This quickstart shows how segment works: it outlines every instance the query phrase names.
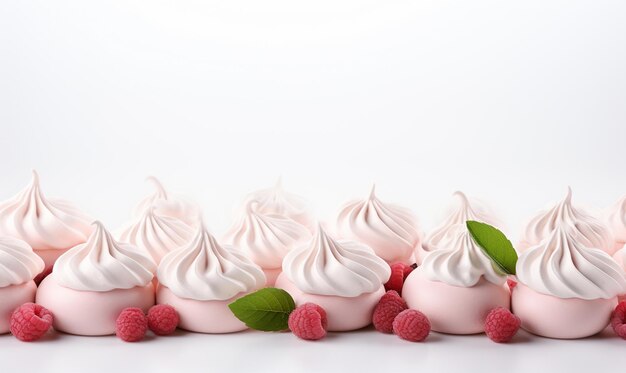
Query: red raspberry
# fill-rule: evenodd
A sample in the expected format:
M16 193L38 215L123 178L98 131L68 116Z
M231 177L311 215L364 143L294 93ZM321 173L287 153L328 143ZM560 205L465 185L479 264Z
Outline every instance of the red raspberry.
M611 325L614 331L617 335L623 339L626 339L626 301L621 301L616 307L612 314L611 319Z
M372 320L375 329L383 333L393 333L393 322L397 315L408 308L406 303L395 290L391 290L383 295L374 309Z
M508 310L502 307L497 307L490 311L485 320L485 332L492 341L499 343L509 342L517 332L520 326L521 322L519 318Z
M157 335L168 335L173 333L177 328L179 321L179 316L175 309L171 306L162 304L160 305L156 305L150 308L147 315L148 325L149 329L153 331Z
M427 337L431 329L430 321L424 314L416 310L408 309L399 313L393 321L393 330L396 335L405 340L416 342L421 342Z
M317 304L311 303L305 303L294 310L290 315L288 321L289 329L298 337L305 340L318 340L323 338L326 336L327 318L325 310Z
M517 282L515 280L511 279L507 279L507 284L511 292L517 286Z
M412 271L417 268L417 264L415 263L411 264L413 265L409 265L405 266L403 276L404 281Z
M52 273L53 266L50 266L46 268L45 268L43 272L39 273L33 280L37 286L50 274Z
M384 286L386 291L393 290L397 291L401 296L404 280L412 270L415 267L407 265L403 263L395 263L390 265L391 271L391 275L388 281Z
M51 312L40 305L32 303L25 303L13 311L10 320L10 331L19 340L28 342L37 340L43 336L50 328L53 322L53 316Z
M121 339L127 342L135 342L143 339L148 329L148 319L141 309L133 307L130 307L123 310L118 317L116 321L116 335Z

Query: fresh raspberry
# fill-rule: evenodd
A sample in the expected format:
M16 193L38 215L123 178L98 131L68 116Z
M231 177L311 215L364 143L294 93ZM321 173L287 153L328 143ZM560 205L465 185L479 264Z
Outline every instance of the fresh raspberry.
M404 269L403 276L404 281L412 271L417 268L417 264L415 263L413 263L413 264L405 266Z
M499 343L509 342L517 332L520 326L521 322L519 318L508 310L502 307L497 307L490 311L485 320L485 332L492 341Z
M517 282L515 280L511 279L507 279L507 284L511 292L517 285Z
M288 321L289 329L298 337L305 340L318 340L323 338L326 336L327 318L325 310L317 304L311 303L305 303L294 310L290 315Z
M116 335L121 339L127 342L135 342L143 339L148 329L148 319L141 309L133 307L130 307L123 310L118 317L116 321Z
M613 312L611 316L611 325L614 331L617 335L623 339L626 339L626 301L621 301L616 307Z
M33 280L37 286L50 274L52 273L53 266L50 266L48 267L47 267L33 279Z
M10 331L19 340L28 342L37 340L43 336L50 328L53 322L53 315L49 310L37 304L31 303L25 303L12 312L10 320Z
M391 271L391 275L387 283L384 283L385 291L394 290L401 295L406 271L406 277L412 270L412 266L409 266L403 263L395 263L390 265Z
M162 304L160 305L156 305L150 308L147 315L148 325L149 329L157 335L168 335L173 333L177 328L179 321L179 316L175 309L171 306Z
M393 333L393 322L396 316L401 312L407 309L408 307L406 303L395 290L390 290L383 295L374 309L372 320L375 329L383 333Z
M416 310L408 309L399 313L393 321L393 332L401 338L409 341L418 342L423 341L428 335L431 329L430 321L424 314Z

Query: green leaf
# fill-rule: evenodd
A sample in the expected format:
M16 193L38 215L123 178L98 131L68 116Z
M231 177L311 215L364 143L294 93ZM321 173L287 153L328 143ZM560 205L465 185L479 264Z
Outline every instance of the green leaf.
M249 328L262 331L280 331L288 329L288 319L290 314L295 308L295 303L292 297L284 290L276 288L264 288L240 298L229 304L229 308L237 318L246 324Z
M467 221L466 225L471 235L474 240L492 260L499 269L508 274L516 275L516 263L518 258L517 253L511 243L501 231L494 227L485 223L474 221Z

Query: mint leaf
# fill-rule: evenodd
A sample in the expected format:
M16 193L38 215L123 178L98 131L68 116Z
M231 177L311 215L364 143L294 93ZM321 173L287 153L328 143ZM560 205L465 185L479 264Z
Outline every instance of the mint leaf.
M516 263L518 258L517 253L511 243L501 231L494 227L485 223L474 221L466 221L466 225L473 239L493 261L499 269L508 274L516 275Z
M249 328L262 331L280 331L288 329L288 319L290 314L295 308L295 303L291 295L282 289L274 288L265 288L249 294L229 304L229 308L236 317L247 325Z

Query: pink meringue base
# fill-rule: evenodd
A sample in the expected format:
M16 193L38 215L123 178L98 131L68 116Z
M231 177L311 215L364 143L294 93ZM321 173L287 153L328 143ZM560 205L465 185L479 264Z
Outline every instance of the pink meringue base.
M34 302L37 288L33 280L19 285L12 285L0 288L0 334L8 333L10 330L10 319L13 311L24 303Z
M430 319L432 331L453 334L475 334L484 332L484 324L487 314L496 307L510 308L510 293L506 285L496 285L482 278L477 284L471 287L459 287L428 279L422 269L418 267L406 279L402 292L403 297L410 309L415 309L425 314Z
M584 338L598 333L608 326L611 314L617 303L617 298L588 300L573 298L565 299L539 293L518 282L512 293L512 311L522 320L522 328L533 334L551 338L566 339Z
M372 321L372 316L374 308L382 296L385 292L383 284L378 290L355 297L347 297L320 295L305 293L300 290L288 279L286 275L282 274L277 278L275 286L288 292L294 299L297 305L309 302L314 303L324 308L327 314L328 324L328 331L347 331L359 329L370 325Z
M157 289L157 304L166 304L170 305L176 309L180 317L179 327L186 330L194 332L216 334L237 332L247 329L247 326L233 315L228 306L232 302L245 294L241 293L227 300L217 300L203 301L178 297L170 289L161 284Z
M155 304L153 283L140 287L136 287L129 289L117 289L105 292L85 291L79 291L64 287L58 284L53 273L44 279L37 290L36 303L40 304L51 311L55 317L53 325L56 330L72 334L90 336L109 335L115 333L116 325L116 320L122 310L128 307L137 307L147 312L150 307Z
M50 249L42 250L34 249L34 251L37 255L41 257L45 264L45 268L43 272L50 271L58 258L69 249Z
M264 273L266 277L266 286L269 287L273 287L278 277L282 272L282 268L280 267L278 268L273 268L269 269L265 268L262 268Z

